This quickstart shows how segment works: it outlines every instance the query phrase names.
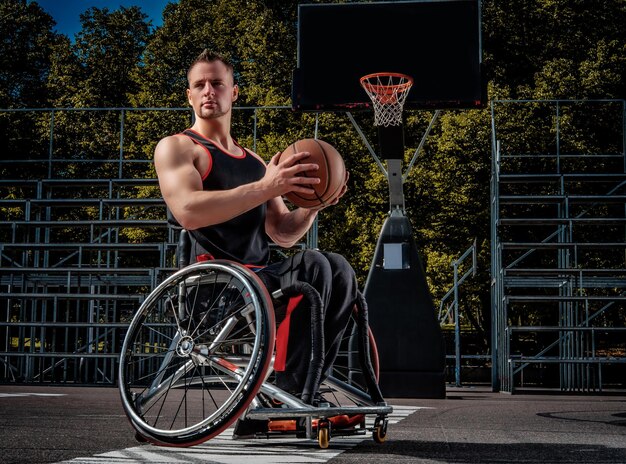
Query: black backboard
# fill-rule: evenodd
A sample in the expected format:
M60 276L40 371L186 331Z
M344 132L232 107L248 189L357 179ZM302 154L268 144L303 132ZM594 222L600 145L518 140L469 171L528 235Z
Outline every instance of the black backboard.
M375 72L396 72L411 75L415 81L404 108L474 108L483 106L487 97L481 71L480 0L426 0L361 3L299 5L297 65L293 78L293 108L297 110L340 110L370 107L371 102L359 82L360 77Z

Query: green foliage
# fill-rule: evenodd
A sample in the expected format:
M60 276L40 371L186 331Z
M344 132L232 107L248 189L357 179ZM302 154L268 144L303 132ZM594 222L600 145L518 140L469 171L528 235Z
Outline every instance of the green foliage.
M1 0L0 5L0 58L0 108L38 107L47 105L45 80L50 68L50 49L58 38L52 31L54 21L37 3L24 0Z
M621 0L483 0L483 22L484 62L489 81L501 86L505 85L514 90L511 98L623 98L626 92L626 66L624 51L626 44L623 26L626 22L626 3Z
M123 166L123 177L155 177L151 160L157 141L192 124L186 96L186 71L191 61L206 47L231 57L241 91L233 121L233 136L266 159L301 137L313 137L316 125L319 137L339 148L350 171L349 191L339 204L320 213L320 247L342 253L354 264L361 284L365 280L380 229L389 209L387 181L345 114L297 114L285 109L245 109L249 107L290 105L291 78L296 59L297 0L183 0L168 3L163 12L163 26L154 29L137 6L115 10L90 8L80 16L83 28L72 41L51 31L55 22L33 0L0 0L0 31L4 39L0 44L0 108L29 107L135 107L135 111L92 112L71 110L54 112L54 137L50 140L51 114L0 113L0 135L11 153L33 160L47 160L51 146L53 159L64 159L52 176L64 178L117 177L120 149L129 163ZM482 0L484 64L490 99L623 98L626 94L626 2L620 0ZM489 183L491 156L491 114L486 110L442 112L405 183L406 206L427 270L429 285L437 302L453 283L450 263L477 239L479 275L466 283L463 292L466 323L480 331L489 326ZM554 104L538 103L523 105L499 104L496 120L503 153L555 153ZM619 108L606 110L587 105L571 104L560 107L560 150L574 153L619 153L624 141L611 135L619 128ZM433 113L428 111L406 111L406 161L411 160ZM47 165L34 163L31 170L2 166L3 177L46 177ZM371 112L354 115L370 143L376 148ZM144 230L126 229L121 233L129 241L152 240L159 234ZM124 217L152 219L162 213L128 207ZM157 188L147 187L127 194L148 198L158 196ZM19 198L19 191L5 191L5 198ZM19 211L5 210L3 215L14 217ZM120 131L124 130L124 146L120 147Z
M131 106L131 97L139 91L140 86L135 79L147 41L150 35L150 23L146 22L146 15L137 7L124 8L111 12L106 8L100 9L93 7L81 14L82 29L76 36L76 41L73 45L67 38L58 41L52 51L52 67L47 81L53 106L73 108L110 108ZM54 124L53 157L63 159L76 159L77 163L70 163L59 175L63 177L116 177L119 170L114 161L119 158L120 140L124 115L119 110L103 112L69 110L56 113ZM111 160L110 163L84 163L88 160Z
M133 72L139 64L144 49L148 40L150 23L146 22L147 16L137 7L124 8L111 12L106 8L100 9L93 7L81 15L82 30L77 35L73 51L80 64L79 73L75 78L82 83L74 97L74 107L116 107L130 106L130 97L139 91L139 86L133 79ZM106 67L100 64L106 62Z

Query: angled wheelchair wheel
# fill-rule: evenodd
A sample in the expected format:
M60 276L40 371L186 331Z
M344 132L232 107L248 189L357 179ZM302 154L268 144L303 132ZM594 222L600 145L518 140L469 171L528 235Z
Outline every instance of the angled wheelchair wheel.
M356 319L357 315L355 311L351 317L342 338L340 348L332 370L331 376L338 380L345 382L363 391L368 391L368 384L366 381L366 373L359 356L360 349L358 339L358 328ZM371 329L367 326L368 355L365 361L371 364L374 380L378 382L379 370L379 360L377 346Z
M359 333L358 310L355 308L342 338L339 352L329 375L322 383L319 390L323 398L332 405L344 407L375 405L381 398L377 385L379 370L379 364L378 353L374 337L369 327L367 327L365 336L367 343L366 353L360 353L363 348L363 339ZM355 415L332 417L333 427L338 428L344 428L365 427L365 416L361 414Z
M377 385L379 368L377 348L373 335L367 324L359 323L359 311L356 307L351 316L341 340L339 352L332 367L324 377L318 391L320 395L316 401L319 408L376 406L383 400ZM313 430L317 430L320 447L326 448L330 439L332 429L337 435L349 435L365 427L365 414L341 414L322 419L313 418L312 423ZM272 419L269 425L270 431L283 432L296 432L301 425L294 419Z
M123 344L119 369L119 384L124 410L140 436L154 443L175 446L191 446L219 434L240 416L254 398L266 375L272 356L275 333L274 313L270 297L262 284L254 274L242 266L226 261L214 261L187 266L164 281L145 300L130 325Z

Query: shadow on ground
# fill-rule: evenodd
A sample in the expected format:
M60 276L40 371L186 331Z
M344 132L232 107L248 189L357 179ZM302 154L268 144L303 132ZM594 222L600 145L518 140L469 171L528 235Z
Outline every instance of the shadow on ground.
M573 463L581 464L588 463L600 464L601 463L622 464L626 463L626 443L624 448L613 448L597 445L548 444L542 443L487 444L473 443L418 441L420 440L391 440L381 446L374 443L364 443L354 449L347 451L344 458L349 459L350 455L359 454L367 455L364 462L412 462L455 463L515 463L534 464ZM338 464L343 460L341 455L332 462Z

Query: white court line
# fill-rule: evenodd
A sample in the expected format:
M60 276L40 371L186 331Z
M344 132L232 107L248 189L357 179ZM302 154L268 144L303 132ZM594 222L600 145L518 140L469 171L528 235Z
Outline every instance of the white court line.
M21 393L0 393L0 398L24 397L32 396L37 397L54 397L67 396L67 394L45 393L23 392L19 392Z
M106 464L182 463L240 464L247 461L257 464L310 463L324 463L371 437L369 434L334 438L327 449L320 449L316 440L300 439L294 437L245 440L232 440L233 428L229 428L218 436L199 445L188 448L160 447L152 445L143 445L100 454L90 457L81 457L63 462L75 464ZM394 405L392 414L388 416L389 424L396 424L419 409L433 409L425 407L399 406Z

